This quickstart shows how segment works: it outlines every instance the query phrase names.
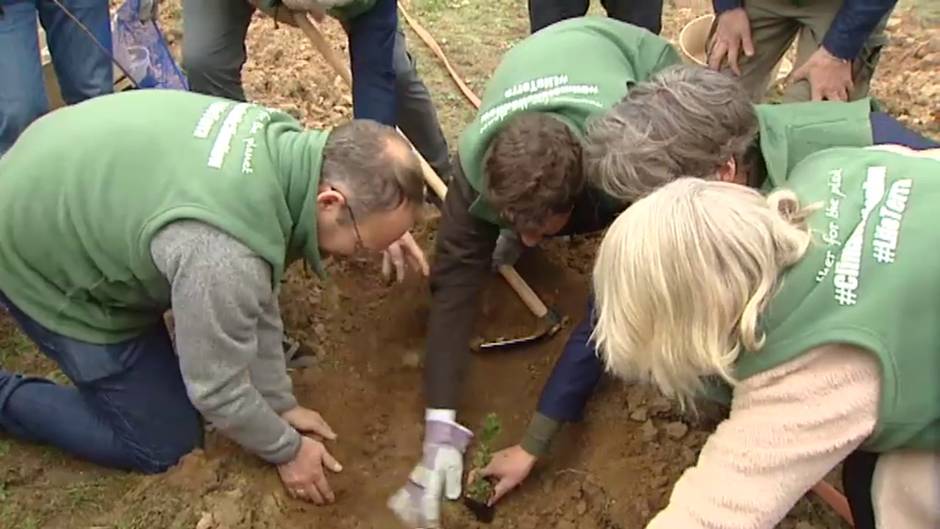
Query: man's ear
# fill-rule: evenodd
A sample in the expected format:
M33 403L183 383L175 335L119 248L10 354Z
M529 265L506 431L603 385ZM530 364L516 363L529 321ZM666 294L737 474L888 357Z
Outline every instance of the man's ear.
M734 157L732 157L719 167L717 175L719 180L726 182L733 183L737 182L737 165Z
M332 188L323 186L320 189L316 199L318 206L322 208L327 208L337 206L345 206L345 198L343 195Z

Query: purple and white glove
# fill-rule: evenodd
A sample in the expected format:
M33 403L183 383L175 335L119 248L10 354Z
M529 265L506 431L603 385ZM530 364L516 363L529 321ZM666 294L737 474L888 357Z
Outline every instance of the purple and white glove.
M455 500L460 497L463 468L463 455L473 435L471 431L453 421L439 420L429 417L426 422L426 428L423 449L423 458L410 474L408 483L394 494L389 500L387 505L405 525L414 529L435 529L440 527L440 515L442 495L446 495L448 499Z

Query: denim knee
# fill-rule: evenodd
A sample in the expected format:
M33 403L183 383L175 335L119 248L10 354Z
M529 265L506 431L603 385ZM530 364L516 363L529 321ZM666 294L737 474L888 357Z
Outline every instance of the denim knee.
M185 456L194 450L203 446L203 431L201 423L197 421L192 424L181 424L162 439L150 441L147 448L136 446L131 447L135 454L134 461L136 470L145 474L155 474L164 472L174 466Z

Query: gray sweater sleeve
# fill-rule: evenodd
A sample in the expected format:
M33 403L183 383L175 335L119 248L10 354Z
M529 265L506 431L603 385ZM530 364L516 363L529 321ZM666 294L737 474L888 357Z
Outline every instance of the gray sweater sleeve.
M300 434L277 414L294 405L281 344L281 329L276 296L272 288L270 267L264 260L229 235L205 224L193 221L179 221L169 225L156 235L151 244L151 254L158 269L164 274L171 286L171 302L174 315L176 343L183 378L190 399L203 416L223 434L270 463L281 464L293 459L300 445Z

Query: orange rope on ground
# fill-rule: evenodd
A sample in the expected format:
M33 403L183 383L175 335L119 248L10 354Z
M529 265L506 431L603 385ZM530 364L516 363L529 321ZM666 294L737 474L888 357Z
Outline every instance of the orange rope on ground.
M421 39L442 62L452 79L466 98L477 108L481 106L481 101L466 84L450 63L444 52L430 33L419 24L407 11L399 1L398 6L407 23ZM844 495L825 481L821 481L812 488L814 492L851 526L855 527L848 502Z
M465 97L477 108L481 106L481 101L465 82L452 66L444 52L430 33L419 24L407 11L400 1L398 6L407 23L421 39L443 63L451 77Z

